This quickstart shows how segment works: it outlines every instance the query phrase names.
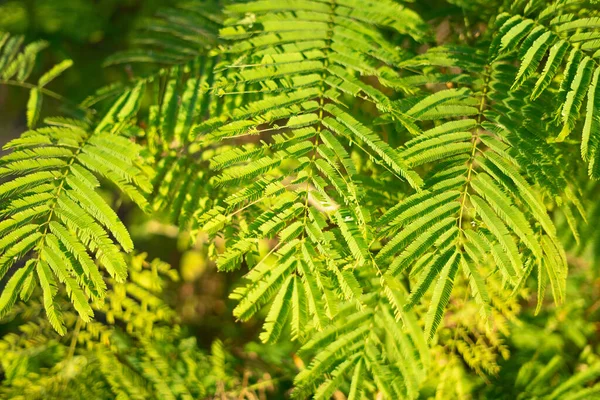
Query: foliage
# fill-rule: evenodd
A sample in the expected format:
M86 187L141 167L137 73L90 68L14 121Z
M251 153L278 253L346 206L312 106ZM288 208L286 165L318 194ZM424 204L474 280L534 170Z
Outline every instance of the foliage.
M4 397L17 399L76 398L191 399L202 398L211 393L225 393L229 396L248 393L248 396L273 384L260 380L255 384L242 387L240 377L236 376L230 358L220 341L214 341L210 355L198 347L194 337L188 337L177 323L177 316L161 297L169 281L178 278L177 272L158 260L146 262L146 254L130 257L129 263L131 275L128 283L111 282L114 290L107 295L106 302L94 310L104 317L105 323L95 322L84 324L76 314L68 314L64 316L72 333L63 337L53 334L45 319L33 317L19 327L19 333L6 335L0 345L4 354L3 367L6 377L2 391ZM35 314L43 307L39 304L27 305L25 312Z
M0 36L0 84L27 88L27 132L7 143L0 164L0 280L0 317L19 319L19 330L3 338L3 394L25 398L82 393L91 398L183 398L280 396L326 398L593 398L599 394L600 367L596 340L598 235L596 229L600 147L600 4L594 0L447 1L267 0L222 3L198 0L163 9L133 32L128 48L105 59L106 69L128 71L128 79L108 83L77 105L45 87L73 63L63 60L33 81L31 75L43 40L22 47L23 37L6 33ZM181 238L178 249L207 257L234 280L229 291L233 317L249 326L264 320L256 342L229 356L224 347L231 332L222 327L209 355L180 317L177 302L167 304L170 291L162 275L177 276L168 264L128 254L151 228ZM70 105L68 116L39 119L46 96ZM260 349L263 362L254 364L247 348ZM33 316L43 307L48 318Z

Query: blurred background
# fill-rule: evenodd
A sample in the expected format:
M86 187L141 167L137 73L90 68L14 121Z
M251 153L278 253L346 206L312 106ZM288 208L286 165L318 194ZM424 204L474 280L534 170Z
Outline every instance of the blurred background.
M50 83L49 88L77 104L97 89L110 83L125 80L131 72L124 67L103 68L102 63L110 55L127 47L127 37L134 28L161 7L174 4L168 0L0 0L0 31L24 35L26 43L41 39L49 42L49 48L41 54L34 72L34 77L65 58L73 59L74 65L59 78ZM509 322L512 335L499 346L500 354L486 359L474 356L470 366L468 353L462 355L466 373L462 378L469 389L483 386L482 398L515 398L520 391L519 385L525 385L559 353L566 361L560 367L567 376L600 360L600 282L596 257L574 251L569 255L570 273L568 288L570 301L561 307L544 306L539 316L534 316L535 300L517 305L522 311L519 318ZM208 349L215 338L223 340L236 357L236 351L244 352L244 358L261 351L263 357L255 360L269 366L273 373L292 378L293 374L281 372L296 369L289 356L293 351L293 345L284 343L273 346L266 352L257 342L261 324L258 318L244 324L236 323L232 315L233 304L227 297L244 272L217 273L214 264L208 261L206 240L200 239L194 247L189 248L189 237L179 235L176 227L149 220L125 203L119 210L130 228L138 252L149 252L149 259L160 258L178 269L182 278L168 293L168 299L203 347ZM17 87L0 85L0 146L27 130L25 111L29 90ZM416 7L436 10L429 13L435 29L438 44L453 32L446 8L437 5L453 3L470 6L474 23L485 24L486 16L477 15L477 1L456 0L445 2L433 1L417 2ZM44 104L42 116L59 114L63 105L50 99ZM594 255L600 253L600 236L592 225L584 234L591 238ZM588 210L590 220L600 215L600 201ZM432 377L430 392L424 389L424 398L435 393L438 377ZM468 367L486 369L487 364L491 370L477 375ZM279 383L284 391L291 386L291 379ZM0 325L0 334L14 327ZM501 366L499 370L491 367L497 363Z
M172 4L170 0L0 0L0 31L25 35L25 44L37 40L46 40L50 47L40 54L40 60L35 67L34 75L67 58L72 59L75 65L62 76L50 84L48 88L78 103L98 88L120 79L123 72L113 68L103 68L102 64L107 56L125 47L127 43L124 39L128 34L144 17L152 15L161 6ZM5 143L8 139L16 136L26 129L24 106L27 100L28 92L19 87L0 86L0 143ZM44 115L55 115L61 105L56 102L50 101L43 107Z

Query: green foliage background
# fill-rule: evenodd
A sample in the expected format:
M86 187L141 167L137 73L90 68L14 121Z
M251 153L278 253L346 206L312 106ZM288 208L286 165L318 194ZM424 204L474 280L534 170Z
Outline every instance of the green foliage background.
M281 227L254 229L252 223L270 218L265 209L284 211L292 204L275 197L265 208L253 209L226 202L239 188L253 189L263 176L278 174L300 187L309 185L296 161L304 155L302 148L266 148L248 157L239 152L261 147L260 142L242 137L241 131L254 129L265 138L280 127L278 120L264 111L246 119L235 114L251 103L266 109L279 100L257 63L266 63L261 46L234 29L261 30L264 25L246 19L257 17L231 1L229 27L206 36L211 44L196 55L203 63L166 64L156 44L135 40L162 10L191 2L124 0L11 0L0 3L0 32L24 36L24 43L46 40L50 46L37 57L32 75L35 79L66 58L74 65L47 86L65 100L44 99L39 120L58 115L93 122L81 128L88 133L99 128L127 138L122 145L135 154L134 141L144 146L131 168L147 163L165 179L148 181L143 166L134 171L125 197L118 188L123 184L105 171L88 170L99 176L103 186L94 189L128 229L136 250L123 259L130 273L124 281L100 259L107 288L104 302L83 290L79 304L74 290L59 292L52 304L63 311L64 337L48 312L47 300L37 288L30 300L2 310L0 398L281 398L317 396L322 398L523 399L600 399L600 236L595 225L600 213L599 190L579 152L588 99L582 94L581 113L556 109L556 98L566 98L572 83L560 84L570 67L565 64L538 103L529 100L536 78L510 88L536 36L520 48L509 38L495 44L502 67L484 64L495 39L489 32L502 29L501 10L533 15L548 4L566 4L567 11L586 18L600 18L600 5L594 1L492 1L464 0L400 2L418 14L424 24L407 22L413 14L395 16L408 27L383 29L376 55L403 73L375 69L368 62L349 60L357 76L348 76L337 98L357 119L347 127L366 125L373 135L343 143L347 148L372 143L370 157L321 153L321 158L340 157L333 164L354 163L362 180L356 192L337 190L335 181L305 200L326 208L329 201L347 204L346 214L324 211L333 222L323 232L348 248L330 247L342 266L333 277L323 274L323 310L296 293L309 262L287 278L278 280L263 298L253 293L261 278L243 279L250 268L277 270L288 261L277 241L292 243L301 233ZM395 204L432 199L414 194L411 173L418 169L427 191L463 160L459 151L471 150L468 135L429 153L419 153L413 129L426 133L447 120L483 119L476 94L489 92L490 102L500 105L484 117L503 126L495 131L507 143L485 142L486 147L510 155L543 202L565 252L568 275L564 288L550 273L542 285L534 271L514 287L506 283L511 260L500 259L492 244L493 261L457 256L478 265L482 285L461 263L453 288L440 279L426 285L411 272L376 274L373 265L390 265L402 252L390 244L426 213L406 216ZM511 210L521 208L536 232L509 233L519 246L524 271L540 258L561 273L560 258L527 242L548 239L544 218L529 214L527 201L502 188ZM26 88L0 84L0 143L4 145L28 129L27 105L30 94ZM210 109L191 125L176 120L170 128L168 112L156 104L187 105L182 93L196 73L211 80ZM190 197L178 201L179 180L194 175L205 189L197 210L185 211ZM114 95L94 104L91 116L79 107L104 87L121 82ZM590 62L597 67L600 29L597 20L589 20L590 43ZM475 228L494 225L475 200L467 222ZM130 100L138 90L135 107L123 118L111 108L123 92ZM323 250L299 245L294 257L323 260ZM451 282L454 265L413 263L437 271ZM418 317L418 329L426 329L426 357L408 319ZM371 343L358 350L348 334L364 329ZM219 15L223 5L208 1L193 1L209 14ZM585 87L592 87L592 68L587 76L571 71L571 81L582 78ZM252 166L285 152L287 158L281 164ZM600 107L595 102L592 135L599 136ZM346 224L349 215L359 220L362 206L370 210L362 224ZM140 63L129 50L157 50ZM335 320L327 295L329 288L340 304ZM314 126L349 132L321 117ZM366 16L370 2L348 2ZM187 130L209 139L197 142L186 137ZM50 125L74 127L71 122L49 119ZM87 306L95 317L86 323L81 318ZM173 153L189 164L173 167ZM381 234L359 233L364 227L381 229ZM241 75L224 65L246 65ZM556 144L550 139L563 136L565 125L570 136ZM179 96L169 97L169 86L173 81ZM117 238L115 248L126 248L127 240ZM332 100L325 101L329 113L336 116ZM0 284L6 289L15 268ZM211 58L218 48L227 50L217 59ZM403 244L430 240L423 235ZM323 167L318 172L329 178L333 173ZM473 53L460 48L438 46L472 46ZM303 218L285 220L290 228ZM541 74L541 68L526 72L532 77ZM283 71L279 85L290 84ZM237 126L234 118L254 124ZM235 139L220 146L222 136ZM449 202L432 203L441 210ZM428 250L436 258L437 243ZM446 101L432 96L448 93ZM447 109L430 105L439 100ZM235 169L243 161L252 167ZM94 253L93 244L82 251ZM413 294L423 284L423 293Z

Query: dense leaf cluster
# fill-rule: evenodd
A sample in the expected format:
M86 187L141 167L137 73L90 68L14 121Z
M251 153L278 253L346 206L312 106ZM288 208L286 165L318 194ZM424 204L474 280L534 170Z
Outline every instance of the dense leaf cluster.
M45 87L73 64L66 59L31 81L30 76L44 41L23 45L22 37L0 33L0 83L29 89L26 132L5 145L6 154L0 160L0 317L43 308L48 319L34 318L3 340L4 393L28 398L69 388L95 398L201 398L213 395L251 397L270 385L269 379L241 380L227 365L221 342L215 342L211 356L200 350L161 295L166 275L177 276L165 263L127 255L135 246L115 204L132 202L153 222L176 225L181 235L205 243L220 272L244 270L244 277L230 295L238 321L263 318L262 343L298 343L292 398L345 396L349 398L468 398L471 389L462 376L472 371L484 380L499 373L512 327L535 318L520 308L535 303L535 315L543 310L547 291L561 311L574 305L566 278L574 258L597 262L599 237L594 227L600 172L600 3L590 0L528 0L482 3L485 11L473 17L473 2L449 1L462 17L444 20L456 32L443 39L417 3L388 0L261 0L224 5L198 0L162 11L136 33L130 49L113 55L105 62L109 69L125 65L143 73L96 91L75 107L76 115L40 119L44 99L66 100ZM520 360L518 375L513 380L519 398L576 399L599 395L600 359L585 345L590 328L584 322L571 333L585 366L568 377L558 374L565 358ZM52 359L49 367L38 367L40 356ZM489 396L504 396L488 385ZM483 18L475 28L468 18Z

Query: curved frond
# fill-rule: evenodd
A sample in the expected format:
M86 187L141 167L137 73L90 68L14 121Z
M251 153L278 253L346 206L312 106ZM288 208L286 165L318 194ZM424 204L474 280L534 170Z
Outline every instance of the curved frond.
M490 308L488 290L479 270L491 259L506 285L516 288L529 277L530 265L547 268L554 297L557 302L563 301L566 276L566 260L558 255L563 251L547 209L541 197L539 188L532 184L520 165L521 155L517 155L513 143L524 124L510 121L515 106L501 97L507 81L518 72L508 70L499 62L485 62L483 57L470 57L470 65L466 63L466 55L449 48L434 50L417 57L413 63L427 62L437 66L459 65L464 60L466 70L481 80L473 88L473 93L452 89L435 93L423 98L407 110L428 110L431 106L447 109L446 114L422 112L420 118L425 121L443 119L433 127L404 144L401 152L413 166L432 165L422 192L407 197L383 214L378 223L384 244L376 257L377 263L390 265L385 274L396 276L407 273L416 281L404 309L412 308L425 298L430 288L435 285L426 319L427 336L431 340L442 318L458 270L462 270L471 288L471 293L481 308L481 315L488 318ZM533 181L545 187L561 179L560 175ZM563 196L567 193L564 186L551 193ZM462 109L451 104L462 97ZM549 248L557 252L548 260ZM513 32L516 38L526 25Z
M220 36L231 43L223 46L222 53L233 61L222 63L219 70L225 73L215 81L214 92L226 99L241 96L257 96L259 100L246 102L227 113L194 125L192 139L202 147L216 150L210 164L215 176L210 181L220 190L231 194L203 220L208 231L216 215L225 227L235 227L237 233L217 261L220 270L232 270L245 262L251 269L248 286L233 295L240 301L236 315L245 320L278 294L283 297L290 276L303 286L307 310L317 328L323 327L323 316L333 317L336 300L357 298L363 292L355 274L362 268L375 269L369 247L373 239L369 224L371 219L357 173L363 161L374 176L396 179L408 188L419 190L423 180L412 170L407 160L383 139L378 128L351 107L351 98L358 98L367 107L390 113L411 132L419 131L409 114L399 111L384 89L397 76L392 67L400 63L403 56L383 34L380 27L421 40L423 36L422 23L414 12L396 3L337 1L330 4L317 1L287 2L258 1L226 7L229 18ZM260 244L272 239L278 240L266 254L259 251ZM276 297L271 310L279 310L281 297Z
M589 161L589 173L592 178L599 178L596 171L597 157L595 127L600 117L596 103L597 93L597 82L600 71L600 28L597 10L589 9L575 1L554 2L531 15L510 14L501 14L497 19L498 33L492 44L492 54L505 57L520 48L519 55L521 66L514 82L513 88L518 88L530 78L537 76L537 70L542 69L531 93L531 98L536 99L548 91L557 97L556 121L563 127L556 137L556 141L564 141L583 121L581 149L583 158ZM561 83L557 89L552 85L555 81Z
M101 185L99 178L110 182L143 208L148 207L143 193L150 191L150 184L138 157L140 149L126 137L99 129L94 130L84 122L62 119L49 120L49 126L29 131L6 144L4 148L11 151L0 159L0 178L6 181L0 185L0 232L3 238L0 247L0 277L10 277L7 285L0 297L0 314L4 315L14 303L18 293L26 289L27 278L36 270L44 295L44 302L50 320L59 332L64 332L59 311L54 304L58 283L63 284L79 315L87 322L93 314L88 302L103 299L106 289L100 266L121 283L127 276L127 270L122 251L132 251L133 245L127 230L115 212L98 190ZM113 126L107 122L108 115L100 126ZM27 261L24 268L21 263Z

